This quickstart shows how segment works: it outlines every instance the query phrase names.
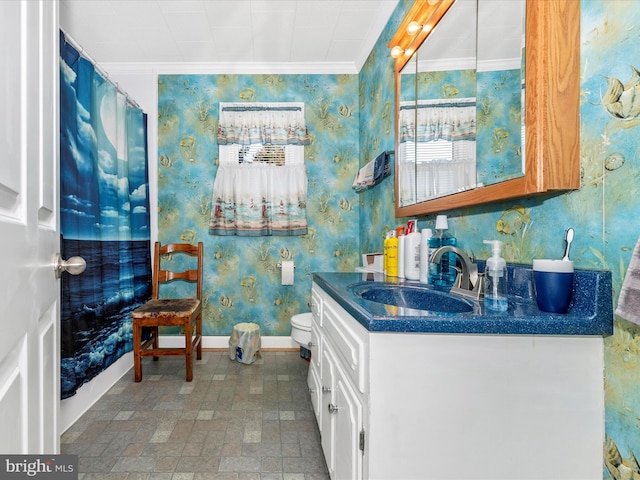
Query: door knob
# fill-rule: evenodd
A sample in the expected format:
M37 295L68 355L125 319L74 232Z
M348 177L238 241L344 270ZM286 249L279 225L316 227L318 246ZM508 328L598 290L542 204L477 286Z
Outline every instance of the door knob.
M78 275L84 272L86 268L86 262L84 258L77 256L70 257L67 261L63 260L59 253L54 256L54 270L56 278L60 278L63 272L65 271L72 275Z

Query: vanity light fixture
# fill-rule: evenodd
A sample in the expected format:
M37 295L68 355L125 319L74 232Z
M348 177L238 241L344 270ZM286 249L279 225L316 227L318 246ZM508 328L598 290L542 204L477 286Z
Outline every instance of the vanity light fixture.
M417 21L411 21L407 27L407 34L411 36L413 36L420 31L423 27L424 26L420 25Z
M410 56L414 53L414 49L410 48L404 49L400 46L396 46L391 49L391 50L390 54L392 58L397 58L403 55Z
M425 32L429 32L432 28L433 27L429 24L422 25L415 21L411 21L407 27L407 34L410 36L415 36L418 32L422 31Z
M402 47L398 46L395 46L391 49L390 54L392 58L397 58L401 56L405 51Z
M400 25L396 33L389 43L390 53L391 57L395 59L397 69L400 69L409 61L416 49L417 45L420 45L431 32L440 19L456 0L415 0L414 4L409 10L405 18Z

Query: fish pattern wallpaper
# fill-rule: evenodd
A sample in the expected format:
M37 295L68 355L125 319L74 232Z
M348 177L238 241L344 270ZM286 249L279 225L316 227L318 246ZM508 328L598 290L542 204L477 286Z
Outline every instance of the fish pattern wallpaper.
M632 252L640 236L640 98L637 93L640 83L640 3L626 0L581 0L581 189L567 193L471 207L448 212L450 233L456 236L460 247L481 260L490 256L490 249L482 243L485 238L504 241L503 256L510 262L531 263L534 258L562 258L564 231L573 226L576 234L570 255L577 268L609 269L612 273L614 309ZM618 480L640 477L640 411L640 327L616 316L613 336L605 338L605 443L603 447L603 478ZM407 223L407 219L393 217L393 186L389 183L371 191L361 201L361 246L364 251L381 250L383 230ZM401 2L360 75L363 92L390 92L394 87L391 79L385 88L379 85L379 79L392 76L393 64L388 58L387 44L397 27L397 23L413 2ZM380 101L391 98L379 93L379 97L366 95L360 112L371 112L366 128L379 144L389 145L393 140L393 134L377 106ZM435 215L418 217L419 228L434 228ZM488 112L496 105L488 103Z
M523 116L522 105L521 70L497 70L486 72L477 72L477 112L476 116L477 128L477 157L485 160L477 164L477 175L478 183L482 185L490 185L504 180L521 176L523 171L521 126Z
M310 310L311 275L315 271L353 271L359 262L358 195L351 186L359 167L358 129L360 124L357 75L160 75L158 79L158 239L163 243L171 241L204 242L204 298L203 335L229 335L234 325L241 322L253 322L259 325L263 336L289 335L291 315ZM306 125L311 138L310 145L303 147L308 180L307 203L307 234L299 236L271 236L255 237L217 236L209 234L213 184L219 163L217 137L219 102L291 102L303 102ZM295 264L294 285L282 285L278 263L291 259Z
M384 150L394 150L395 76L388 44L413 1L401 0L358 75L160 75L159 80L159 240L204 241L206 253L205 276L206 303L204 328L206 335L228 335L232 324L242 321L258 321L265 335L286 335L290 333L289 319L292 314L307 310L313 271L349 271L359 264L359 253L381 251L385 232L408 221L394 216L394 173L376 186L355 194L350 185L357 170ZM572 192L469 207L448 212L450 233L457 237L459 246L481 260L491 255L483 239L504 241L503 256L510 262L530 263L535 258L562 258L564 231L569 227L576 229L571 254L577 268L609 269L613 274L614 309L633 249L640 235L640 97L636 93L640 80L636 67L640 69L640 4L627 0L581 0L581 189ZM211 188L217 165L216 130L216 108L219 101L304 101L306 121L314 140L304 153L309 176L309 234L301 238L222 238L207 236ZM640 450L640 328L616 316L613 335L605 339L605 371L606 439L603 448L603 479L640 478L637 460ZM290 258L296 261L295 286L281 287L277 261ZM435 215L417 217L419 228L434 228Z

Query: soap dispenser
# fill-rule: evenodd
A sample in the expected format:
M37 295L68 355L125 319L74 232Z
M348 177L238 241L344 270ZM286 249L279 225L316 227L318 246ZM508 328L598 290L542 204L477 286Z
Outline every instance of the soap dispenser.
M507 289L506 262L501 256L502 241L496 240L484 240L484 244L492 244L492 256L486 260L484 280L484 303L486 309L500 312L504 312L508 310Z

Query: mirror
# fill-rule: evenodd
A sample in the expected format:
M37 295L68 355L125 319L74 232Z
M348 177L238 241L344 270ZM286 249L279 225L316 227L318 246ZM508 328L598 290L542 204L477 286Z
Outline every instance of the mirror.
M396 59L396 216L401 217L440 212L456 208L554 191L579 188L579 1L526 2L526 56L524 63L518 58L522 48L521 20L511 20L506 24L501 19L513 14L507 7L521 11L525 9L523 1L478 0L478 58L467 69L459 61L453 70L475 79L477 102L476 120L477 124L476 141L477 171L475 175L461 174L460 170L431 175L431 180L453 175L457 176L454 189L433 189L429 196L421 194L429 177L420 176L427 168L418 161L419 139L407 148L405 127L407 115L412 115L413 124L421 128L415 116L422 98L422 88L438 82L429 81L444 60L444 45L456 44L469 45L468 36L460 35L438 40L438 32L455 10L472 4L475 15L475 0L417 0L389 44ZM518 63L523 64L529 73L524 82L524 96ZM488 23L500 40L488 40L485 34ZM417 34L406 33L411 24L425 25ZM404 163L400 158L401 149L408 153ZM494 121L498 116L502 119L507 128ZM407 113L413 100L414 114ZM446 101L446 89L440 88L440 100L444 91ZM456 58L462 59L466 56L458 54ZM484 99L492 95L490 103ZM522 135L527 140L523 147Z
M524 143L524 108L526 91L524 80L525 28L525 12L526 0L509 1L499 0L477 0L478 40L476 69L477 75L477 156L483 159L478 164L477 179L478 185L488 185L523 176L525 172Z
M398 121L399 132L397 149L399 197L400 205L405 206L476 187L476 0L457 0L403 68L400 77L400 101Z

